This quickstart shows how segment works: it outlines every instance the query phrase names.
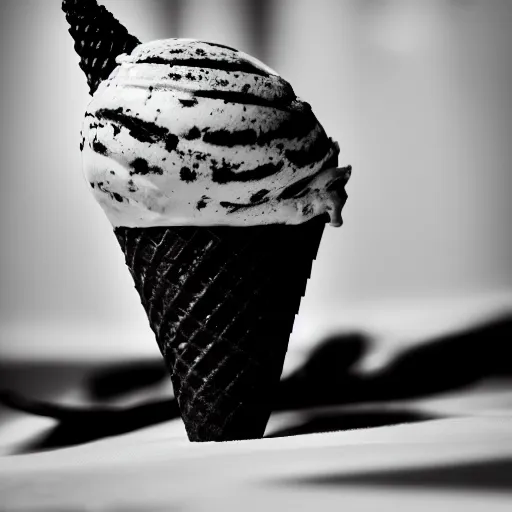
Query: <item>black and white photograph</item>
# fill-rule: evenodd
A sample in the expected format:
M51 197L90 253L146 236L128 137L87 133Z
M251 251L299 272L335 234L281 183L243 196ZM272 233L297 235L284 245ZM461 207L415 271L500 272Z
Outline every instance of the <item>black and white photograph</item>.
M499 512L512 510L512 308L512 4L509 0L0 0L0 512L423 511Z

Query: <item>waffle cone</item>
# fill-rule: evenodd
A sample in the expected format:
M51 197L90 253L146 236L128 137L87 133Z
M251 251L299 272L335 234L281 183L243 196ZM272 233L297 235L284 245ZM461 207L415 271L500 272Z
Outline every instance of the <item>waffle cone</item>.
M103 6L99 6L95 0L63 0L62 9L70 26L69 31L75 42L74 47L80 58L80 67L86 75L91 95L95 92L100 83L107 78L117 65L115 58L122 53L130 53L140 42L137 38L129 34L126 28Z
M325 225L325 218L321 216L299 226L276 225L245 227L192 227L116 228L115 232L168 369L188 436L191 441L222 441L262 437L271 411L272 397L280 378L291 332Z

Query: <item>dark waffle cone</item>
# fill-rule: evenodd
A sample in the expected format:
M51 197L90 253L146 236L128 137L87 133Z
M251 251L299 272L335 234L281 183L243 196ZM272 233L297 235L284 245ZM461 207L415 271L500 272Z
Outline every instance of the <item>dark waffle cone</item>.
M137 38L129 34L126 28L109 12L103 6L99 6L95 0L63 0L62 9L70 26L69 31L75 42L74 49L80 57L80 66L86 75L91 95L95 92L101 81L105 80L117 65L114 58L123 53L130 53L140 42Z
M123 250L142 302L171 376L174 390L189 439L193 441L221 441L259 438L263 436L271 410L272 397L280 378L291 332L319 245L326 219L321 216L299 226L210 227L116 228L115 233Z

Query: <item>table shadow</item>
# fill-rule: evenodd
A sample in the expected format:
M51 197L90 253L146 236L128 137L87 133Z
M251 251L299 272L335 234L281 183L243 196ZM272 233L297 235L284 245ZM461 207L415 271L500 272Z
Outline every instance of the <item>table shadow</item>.
M409 467L402 469L372 470L354 474L336 473L306 477L290 478L273 480L272 484L279 485L335 487L357 486L380 487L403 487L429 490L427 489L473 492L512 492L512 458L506 457L486 460L426 467Z
M417 411L404 409L404 410L385 411L379 410L353 411L348 412L344 411L324 413L307 413L299 419L295 419L292 425L281 429L264 436L267 438L274 438L317 433L323 433L356 429L377 427L393 425L426 421L436 419L440 417L432 414L427 414Z
M371 341L364 333L347 333L331 336L317 344L301 367L281 381L273 403L273 411L303 411L324 406L338 406L350 404L381 403L427 396L458 389L463 389L488 378L512 375L512 359L508 357L508 347L512 334L512 317L507 316L468 330L437 338L406 351L376 375L366 376L353 372L352 368L365 354ZM95 405L90 407L73 407L44 402L4 390L0 395L0 404L26 413L54 418L59 422L53 430L21 449L19 452L38 451L79 444L135 430L179 417L179 408L174 398L145 403L132 407L114 407L105 405L106 401L125 396L131 392L152 386L168 378L163 362L151 364L145 363L115 366L93 373L84 385ZM404 410L400 412L383 412L381 406L361 413L340 412L334 417L317 416L302 417L281 432L282 436L385 425L431 419L413 410Z

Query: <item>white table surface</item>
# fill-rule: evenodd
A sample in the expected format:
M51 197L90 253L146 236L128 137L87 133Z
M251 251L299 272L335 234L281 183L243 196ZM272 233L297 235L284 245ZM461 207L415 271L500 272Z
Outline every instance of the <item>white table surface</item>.
M393 411L411 411L434 419L380 427L229 443L189 443L180 419L82 445L42 452L13 455L13 447L53 428L54 420L17 413L0 423L0 512L51 512L100 511L104 512L301 510L326 511L474 511L495 512L512 510L512 380L495 379L427 397L388 402L346 405L337 408L338 412ZM401 336L387 336L371 353L374 361L359 371L374 372L406 347L397 341ZM266 434L278 431L284 426L293 424L302 413L295 411L272 414ZM77 389L56 397L72 404ZM299 362L301 351L297 350L296 357ZM422 343L418 336L412 343Z

